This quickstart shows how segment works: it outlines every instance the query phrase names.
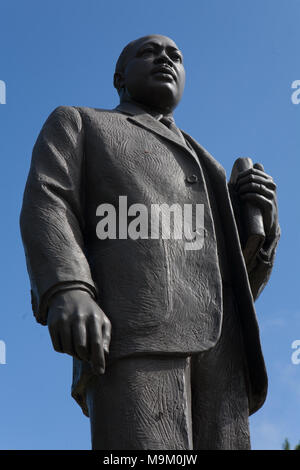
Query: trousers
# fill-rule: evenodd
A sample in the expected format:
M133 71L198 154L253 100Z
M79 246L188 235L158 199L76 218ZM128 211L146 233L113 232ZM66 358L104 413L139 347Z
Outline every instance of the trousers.
M91 429L92 449L99 450L188 450L250 449L249 416L247 385L247 369L243 347L243 341L232 288L225 288L223 298L223 321L221 335L215 346L208 350L192 355L180 356L172 355L145 355L125 357L116 361L107 368L104 376L93 376L87 385L86 396L90 419Z

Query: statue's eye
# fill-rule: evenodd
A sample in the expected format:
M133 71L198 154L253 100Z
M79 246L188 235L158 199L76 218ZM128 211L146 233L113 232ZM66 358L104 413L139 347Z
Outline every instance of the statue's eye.
M173 53L170 55L172 60L176 62L180 62L180 63L182 62L182 58L180 54L176 53Z
M148 55L153 53L153 48L149 48L151 47L144 49L140 52L140 55L145 56L143 55Z

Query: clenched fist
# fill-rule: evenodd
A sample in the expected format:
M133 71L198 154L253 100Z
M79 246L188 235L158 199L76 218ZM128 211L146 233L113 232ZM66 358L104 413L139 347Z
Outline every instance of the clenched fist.
M109 353L109 348L111 333L111 325L109 320L99 306L92 298L89 293L82 290L66 290L58 293L52 298L48 312L48 318L47 322L54 349L58 352L65 353L84 361L90 362L95 373L102 374L105 372L105 352Z
M235 183L235 188L239 197L242 201L246 201L260 208L262 212L264 224L264 227L267 238L274 236L278 225L278 214L276 190L276 185L271 176L265 173L263 165L256 163L253 168L240 172Z

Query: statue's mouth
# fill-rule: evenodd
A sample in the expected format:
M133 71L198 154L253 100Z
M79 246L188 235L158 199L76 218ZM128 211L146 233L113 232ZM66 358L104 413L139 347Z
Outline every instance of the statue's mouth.
M161 65L156 67L155 67L152 72L152 74L161 74L172 77L172 79L176 80L176 75L174 71L169 66Z

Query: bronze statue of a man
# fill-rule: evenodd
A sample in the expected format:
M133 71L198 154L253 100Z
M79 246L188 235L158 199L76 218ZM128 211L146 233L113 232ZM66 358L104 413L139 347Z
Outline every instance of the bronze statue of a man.
M112 110L82 107L63 106L54 110L45 123L35 145L21 213L21 228L31 285L33 312L38 322L48 326L54 349L74 357L72 394L91 421L92 445L93 449L250 449L248 417L262 406L267 393L267 378L261 349L254 302L266 284L271 272L280 231L278 223L275 183L259 163L235 174L228 184L223 167L189 135L176 127L172 114L183 94L185 75L182 53L172 39L159 35L151 35L137 39L126 46L118 59L114 76L114 85L120 95L120 105ZM261 216L264 235L261 243L245 258L248 228L255 220ZM195 237L178 236L182 214L187 215L192 215L184 219L184 229ZM152 231L154 219L161 222L162 231ZM198 209L204 225L198 226L194 208ZM194 239L200 243L187 247ZM170 234L175 226L177 237ZM172 218L172 227L165 227Z

